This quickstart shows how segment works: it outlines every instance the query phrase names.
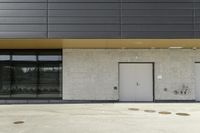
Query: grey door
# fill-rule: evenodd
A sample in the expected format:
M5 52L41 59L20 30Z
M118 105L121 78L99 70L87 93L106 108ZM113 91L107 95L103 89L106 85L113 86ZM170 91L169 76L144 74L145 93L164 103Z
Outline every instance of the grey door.
M150 63L121 63L120 66L120 101L153 101L153 65Z

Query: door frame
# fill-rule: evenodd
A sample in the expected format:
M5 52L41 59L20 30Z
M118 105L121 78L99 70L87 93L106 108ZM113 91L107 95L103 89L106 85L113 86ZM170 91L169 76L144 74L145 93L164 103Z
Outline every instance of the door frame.
M152 87L153 91L152 89L153 97L153 101L151 102L155 102L155 62L118 62L118 100L120 103L120 88L121 90L120 85L120 64L152 64L152 81L153 79L152 84L153 86ZM135 102L137 101L132 101Z
M198 91L197 90L196 81L197 83L196 70L196 64L200 64L200 62L194 62L194 67L195 71L194 69L195 73L195 88L194 92ZM196 92L195 94L195 98L194 98L196 102L199 102L200 102L200 101L197 100L196 97Z

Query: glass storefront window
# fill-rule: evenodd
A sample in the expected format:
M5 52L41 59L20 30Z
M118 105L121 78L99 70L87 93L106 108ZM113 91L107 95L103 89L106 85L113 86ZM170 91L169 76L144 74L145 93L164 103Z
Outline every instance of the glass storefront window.
M36 61L36 55L13 55L12 58L12 60L17 61Z
M0 55L0 98L41 98L49 98L47 99L54 98L61 98L62 94L62 87L61 89L62 77L61 75L62 71L62 56L60 51L58 50L52 51L52 50L45 52L47 51L27 51L29 52L24 51L16 52L16 50L13 52L6 52L11 54L6 55Z
M20 63L14 63L13 66L13 82L11 88L11 96L14 97L36 97L37 87L37 68L36 64Z
M10 69L10 65L7 63L0 63L0 98L5 98L10 97L10 90L11 80Z
M62 59L62 57L58 55L40 55L39 57L39 61L61 61Z
M9 61L10 59L10 55L0 55L0 61Z
M59 64L57 63L41 63L39 67L40 78L39 81L40 81L39 86L39 96L46 97L56 97L60 96L61 92L60 81L61 80L60 77L61 69Z

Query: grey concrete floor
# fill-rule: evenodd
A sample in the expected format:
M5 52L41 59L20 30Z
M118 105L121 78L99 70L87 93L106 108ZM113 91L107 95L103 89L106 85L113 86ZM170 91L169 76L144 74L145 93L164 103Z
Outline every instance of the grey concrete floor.
M129 103L117 103L113 104L70 104L28 105L0 105L0 133L200 133L200 103L188 103L176 104L172 103L168 104L153 103L145 104L137 103L133 104ZM160 111L169 111L173 114L167 115L162 115L158 113ZM180 112L190 114L190 116L178 116L175 114ZM144 110L155 110L156 112L152 113L144 112ZM130 110L127 108L139 108L139 111ZM21 124L14 124L15 121L25 121Z

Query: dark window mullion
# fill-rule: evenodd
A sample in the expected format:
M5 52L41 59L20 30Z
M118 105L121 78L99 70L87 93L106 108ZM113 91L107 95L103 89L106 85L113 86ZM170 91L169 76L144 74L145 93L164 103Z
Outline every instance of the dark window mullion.
M58 69L57 76L57 83L59 87L60 74L59 76L59 64L57 64Z
M12 89L14 82L14 69L13 71L14 68L12 60L12 51L10 54L10 81L11 79L10 84L10 98L12 95Z
M39 58L38 52L36 56L37 66L37 81L36 92L36 96L37 98L39 94L40 80L40 67L38 59L39 61L38 57Z

